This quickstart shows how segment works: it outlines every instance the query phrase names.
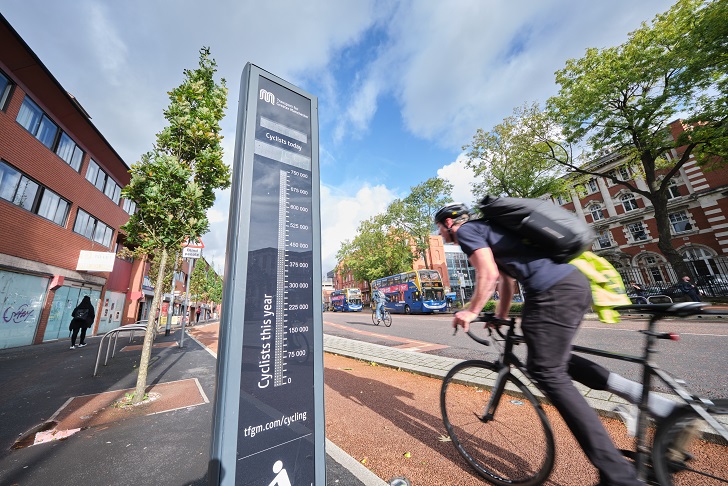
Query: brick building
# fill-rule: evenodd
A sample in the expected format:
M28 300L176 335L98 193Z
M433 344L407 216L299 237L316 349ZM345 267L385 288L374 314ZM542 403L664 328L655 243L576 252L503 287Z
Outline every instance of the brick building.
M129 167L93 124L89 115L75 98L64 89L4 17L0 16L0 119L0 297L0 348L25 345L67 337L71 311L85 294L96 304L97 318L92 332L99 333L137 320L145 315L144 303L151 299L143 288L148 265L116 258L111 272L78 271L77 264L82 250L114 255L124 241L119 229L135 209L134 203L120 197L121 188L129 182Z
M572 190L569 198L555 198L556 203L573 212L593 226L598 235L592 250L614 263L626 281L632 280L659 288L676 282L680 276L676 275L657 246L658 235L653 208L649 200L604 177L592 177L585 185L583 191ZM728 251L728 198L725 193L728 182L728 171L721 169L709 171L702 169L692 156L672 180L669 191L668 210L674 247L690 265L693 276L703 280L726 273L725 255ZM629 166L619 154L608 154L592 162L591 169L605 174L611 173L621 180L630 180L639 189L647 189L646 183L635 168ZM673 137L683 130L681 121L671 123ZM671 159L676 160L683 154L678 150L671 152Z
M592 250L613 263L623 276L625 283L634 280L658 292L677 282L681 276L676 274L658 248L658 236L653 207L648 199L605 177L596 176L588 180L582 189L573 188L567 197L554 198L553 202L573 212L594 227L597 237ZM728 296L728 169L708 170L700 167L692 156L672 180L669 192L668 209L674 246L688 264L700 289L708 297ZM461 287L466 300L472 292L475 273L458 247L449 248L445 251L441 237L432 235L428 259L432 267L440 271L445 288L460 292ZM646 183L635 168L629 166L620 154L610 153L591 162L590 171L613 175L622 180L629 180L639 189L647 189ZM351 277L337 273L335 280L337 288L358 287L368 295L368 284L354 281ZM669 125L675 139L683 130L682 122L678 120ZM683 153L678 149L670 153L671 160L679 160ZM421 259L415 262L415 268L425 268ZM463 277L463 287L458 282L461 273Z
M449 289L450 283L443 240L439 235L430 235L429 240L429 246L426 252L427 260L431 269L438 270L443 281L443 285L445 289ZM329 274L335 289L354 288L359 288L362 293L362 302L366 305L371 304L371 290L368 282L360 282L354 279L351 272L343 272L340 266ZM421 257L413 262L413 270L426 269L425 259Z

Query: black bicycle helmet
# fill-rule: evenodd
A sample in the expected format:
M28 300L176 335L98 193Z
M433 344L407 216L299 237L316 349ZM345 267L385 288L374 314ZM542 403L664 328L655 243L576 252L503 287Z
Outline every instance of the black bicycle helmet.
M443 223L448 218L455 219L464 214L469 214L469 208L465 204L461 203L450 203L439 210L436 214L434 218L435 223Z

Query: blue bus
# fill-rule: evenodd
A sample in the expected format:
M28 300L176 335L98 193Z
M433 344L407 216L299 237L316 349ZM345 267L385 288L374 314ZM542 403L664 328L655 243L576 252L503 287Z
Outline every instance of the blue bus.
M387 296L386 309L393 313L430 313L446 311L446 301L441 276L437 270L415 270L377 279L371 282L372 288L379 288Z
M331 303L333 311L354 312L358 312L362 311L362 305L361 290L357 288L347 288L345 289L335 290L331 295Z

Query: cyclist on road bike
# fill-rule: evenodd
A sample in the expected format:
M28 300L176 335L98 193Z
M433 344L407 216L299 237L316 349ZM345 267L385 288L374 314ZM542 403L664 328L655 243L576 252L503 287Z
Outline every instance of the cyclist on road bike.
M379 288L375 287L372 296L372 298L376 305L376 317L379 322L384 318L383 314L384 307L386 300L386 296Z
M587 279L575 266L553 262L548 255L527 247L519 236L484 219L470 220L469 208L461 203L454 203L441 208L434 218L444 242L458 244L465 253L476 272L476 284L473 296L467 308L456 313L453 320L453 327L461 326L467 331L470 323L476 318L494 292L498 290L500 297L496 305L496 317L507 319L514 291L515 279L523 285L526 295L521 318L521 327L528 349L527 368L564 419L592 464L599 470L600 485L634 486L643 484L637 479L635 469L616 449L596 413L572 383L569 368L572 341L581 322L591 303L591 289Z

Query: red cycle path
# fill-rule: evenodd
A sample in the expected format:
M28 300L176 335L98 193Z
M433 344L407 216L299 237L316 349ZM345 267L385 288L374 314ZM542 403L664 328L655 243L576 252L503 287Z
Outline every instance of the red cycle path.
M447 438L439 409L440 380L367 362L325 353L324 362L326 437L385 481L398 477L407 477L413 486L466 486L484 483L460 457L451 443L443 440ZM546 485L573 486L591 485L598 482L597 472L588 461L558 413L551 406L544 406L552 426L556 442L556 465ZM618 420L601 418L618 448L633 449L634 440L627 436L624 425ZM213 352L217 351L217 324L193 327L189 332ZM722 454L722 461L728 463L728 455ZM519 421L518 415L509 420Z

